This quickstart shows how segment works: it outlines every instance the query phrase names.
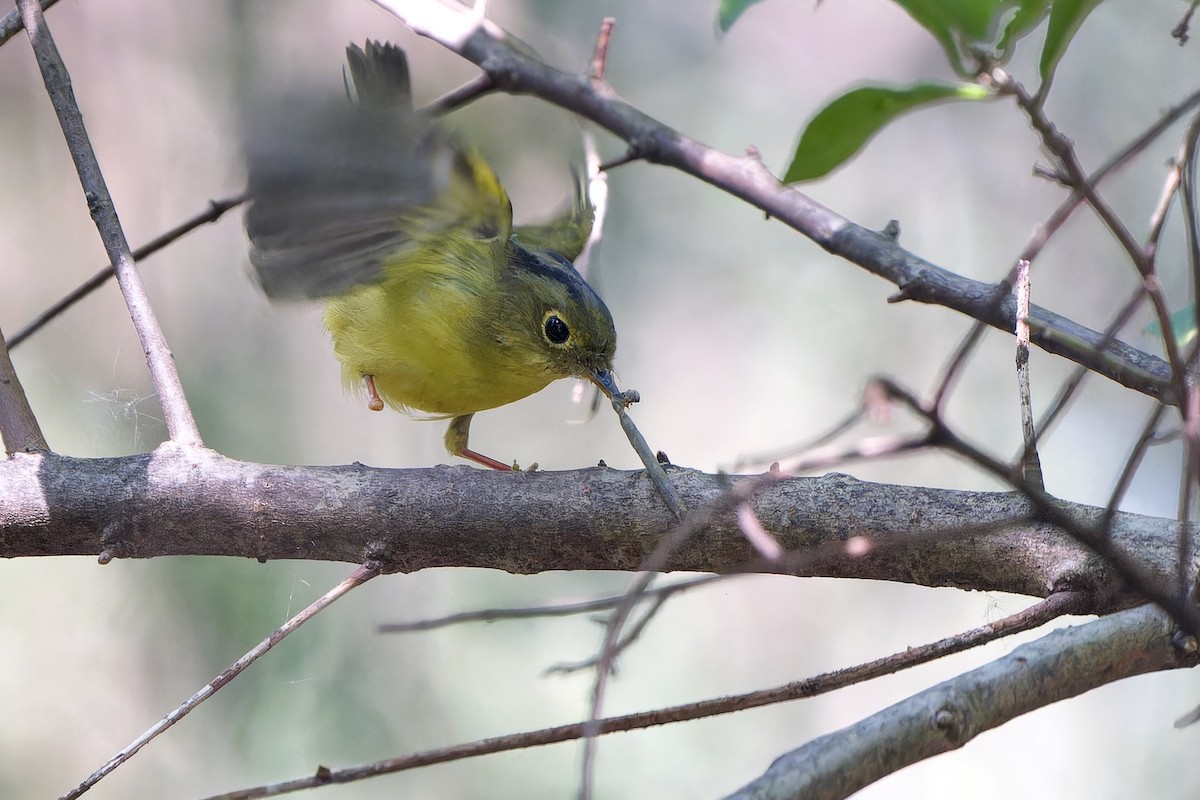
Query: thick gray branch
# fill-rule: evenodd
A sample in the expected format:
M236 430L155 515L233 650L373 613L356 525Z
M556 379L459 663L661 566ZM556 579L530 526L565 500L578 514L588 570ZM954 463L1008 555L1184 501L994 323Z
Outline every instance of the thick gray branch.
M865 786L908 765L940 753L959 748L978 735L1025 713L1124 678L1159 670L1194 667L1200 660L1196 652L1186 653L1173 643L1173 625L1158 608L1143 605L1079 626L1057 630L1039 640L1016 648L1011 654L921 692L851 726L819 738L777 759L763 775L726 800L831 800L847 797Z
M373 469L365 466L301 467L252 464L229 459L209 450L167 443L151 454L109 459L76 459L50 454L17 454L0 465L0 556L107 555L140 558L167 555L220 555L262 559L377 560L387 572L446 566L491 567L518 573L582 569L634 570L674 522L644 473L597 468L567 472L498 474L462 466L412 470ZM821 576L866 578L1043 596L1057 589L1095 593L1098 611L1117 602L1121 589L1108 567L1052 526L1028 521L1029 506L1017 493L965 492L868 483L838 474L819 478L781 478L757 494L752 504L760 520L791 554L783 564L759 563L728 510L717 514L670 561L666 569L722 573L746 569ZM1120 513L1114 522L1114 542L1159 575L1173 574L1177 542L1175 521ZM690 509L703 515L724 497L730 482L724 477L671 467L669 475ZM872 544L865 555L853 556L843 544L852 537L867 537ZM1063 509L1083 520L1101 514L1101 509L1064 504Z

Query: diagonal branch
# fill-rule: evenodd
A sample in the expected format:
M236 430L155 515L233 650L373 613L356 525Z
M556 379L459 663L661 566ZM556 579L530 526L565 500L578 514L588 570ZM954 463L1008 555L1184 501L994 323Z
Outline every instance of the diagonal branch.
M13 349L104 284L116 274L110 263L46 309L7 340L8 348ZM244 198L239 196L210 201L207 209L164 233L132 252L133 259L139 262L161 250L202 225L217 221L227 212L241 204Z
M173 440L186 445L201 444L201 438L183 392L181 383L163 333L150 307L149 300L137 269L75 99L69 75L53 40L37 0L18 0L21 17L29 37L48 93L57 115L82 184L86 201L116 275L145 355L153 383L160 399L169 433Z
M161 719L75 787L63 795L61 800L74 800L87 792L94 785L134 756L146 745L170 728L235 679L250 666L288 636L344 595L380 574L374 564L364 564L337 585L288 620L178 707Z
M861 227L792 187L783 185L754 155L734 156L714 149L673 129L625 102L607 83L585 74L571 74L552 68L519 47L492 25L480 23L470 28L461 14L443 32L434 18L415 21L405 15L411 4L375 0L420 34L432 38L483 69L496 89L535 96L593 121L628 143L627 160L639 159L676 168L745 201L803 234L821 247L897 285L901 289L893 298L945 306L1010 334L1015 330L1015 300L1002 284L990 284L963 277L931 263L901 248L892 236ZM1102 334L1034 305L1030 313L1031 342L1048 352L1068 358L1127 387L1170 403L1177 403L1169 365L1161 359L1118 341L1108 341Z
M731 800L833 800L846 797L862 788L915 762L961 747L980 734L1028 712L1124 678L1158 670L1195 667L1200 660L1194 649L1189 654L1174 644L1170 621L1156 607L1140 606L1083 625L1057 630L1034 642L1020 646L1006 656L908 698L849 727L817 739L777 759L763 775L726 799Z

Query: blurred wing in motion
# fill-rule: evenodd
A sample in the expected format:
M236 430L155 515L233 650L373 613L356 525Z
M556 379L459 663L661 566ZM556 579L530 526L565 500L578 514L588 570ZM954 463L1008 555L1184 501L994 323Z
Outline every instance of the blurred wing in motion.
M505 242L511 231L511 205L499 180L479 155L459 146L427 120L412 111L407 69L402 50L369 42L366 51L353 45L348 50L350 81L359 102L290 97L281 102L265 103L248 113L244 147L248 173L247 231L251 242L251 260L265 294L274 299L333 296L385 278L385 269L449 233L460 237Z
M595 213L588 191L588 177L575 168L572 175L575 187L574 200L570 208L557 218L543 224L517 226L515 230L518 239L527 247L533 250L557 252L571 262L575 262L587 245L592 232Z

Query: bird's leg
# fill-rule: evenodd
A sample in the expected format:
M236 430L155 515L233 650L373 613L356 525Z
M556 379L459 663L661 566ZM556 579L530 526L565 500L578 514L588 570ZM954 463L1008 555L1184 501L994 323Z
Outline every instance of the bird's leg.
M368 404L368 408L373 411L382 411L384 407L384 403L377 391L374 380L374 376L370 374L364 374L363 379L366 385L369 399Z
M446 448L451 454L471 460L482 465L498 471L511 471L515 468L469 449L468 444L469 426L474 414L467 414L453 418L444 440Z

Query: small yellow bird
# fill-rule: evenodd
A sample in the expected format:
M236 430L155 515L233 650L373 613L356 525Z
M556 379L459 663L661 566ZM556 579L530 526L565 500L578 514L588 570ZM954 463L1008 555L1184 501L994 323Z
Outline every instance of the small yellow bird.
M494 172L475 150L461 146L412 107L406 58L398 47L370 42L348 47L348 85L358 102L314 105L294 101L275 113L252 114L246 142L249 206L245 216L252 262L263 290L272 298L326 298L325 321L348 388L365 388L372 411L388 406L453 418L444 441L449 452L495 469L512 467L468 449L468 432L473 413L517 401L564 377L589 379L610 397L621 397L611 372L617 337L609 309L571 264L588 241L594 212L580 180L575 205L561 217L546 225L513 227L510 200Z

